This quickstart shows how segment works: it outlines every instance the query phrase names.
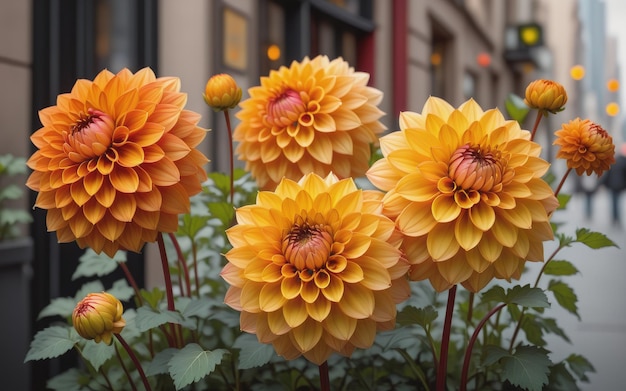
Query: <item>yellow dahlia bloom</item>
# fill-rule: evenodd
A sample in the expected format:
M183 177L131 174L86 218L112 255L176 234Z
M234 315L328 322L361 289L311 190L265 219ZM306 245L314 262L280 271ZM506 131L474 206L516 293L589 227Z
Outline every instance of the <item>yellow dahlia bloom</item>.
M93 339L97 343L103 341L110 346L113 334L119 334L125 326L125 322L122 317L123 311L123 307L121 303L117 298L110 294L105 292L99 293L90 293L77 304L72 314L72 319L73 325L78 334L86 339Z
M246 169L250 171L261 188L272 190L283 177L298 181L304 174L312 172L324 177L331 171L341 178L362 176L368 168L371 144L377 144L377 135L386 129L378 120L384 114L377 107L382 98L382 92L367 85L369 77L368 73L356 72L341 58L330 61L327 56L318 56L311 60L307 57L301 62L293 62L290 67L282 67L261 78L261 85L249 89L250 97L240 104L241 111L236 115L241 121L234 131L234 140L238 142L237 152L239 159L246 162Z
M206 103L215 111L220 111L235 108L241 99L242 95L242 90L231 76L227 74L218 74L211 77L208 81L205 87L205 92L203 96Z
M599 176L609 169L611 164L615 163L615 147L611 136L600 126L592 122L588 119L583 120L576 118L568 123L562 125L561 129L557 130L555 134L557 138L553 144L561 147L555 156L566 160L568 168L575 169L578 175L586 174L590 175L594 172Z
M382 192L358 190L351 178L340 180L331 173L324 179L311 172L297 182L287 179L281 181L274 192L265 191L258 194L256 204L239 208L236 213L238 224L226 231L233 248L226 255L228 262L221 274L230 285L225 303L240 312L241 330L257 335L259 342L273 344L276 351L287 359L293 359L302 355L315 364L321 364L334 352L347 356L356 348L371 347L377 330L388 330L395 326L396 304L408 298L410 290L406 276L409 266L400 251L401 237L390 219L382 215Z
M56 105L41 110L39 116L43 126L30 137L38 149L27 162L28 166L34 171L27 180L27 187L39 192L35 206L47 210L47 226L49 231L56 231L59 242L76 241L81 248L90 247L98 253L103 252L112 257L118 249L140 251L145 242L155 241L158 232L176 232L178 225L178 214L188 212L190 207L189 197L201 191L201 182L207 178L202 166L209 160L195 148L205 136L206 131L196 125L201 117L196 113L182 109L186 102L186 94L180 92L180 80L176 78L157 78L148 67L133 74L127 68L116 74L103 70L92 80L78 80L70 92L58 96Z
M540 158L540 146L530 140L530 133L521 129L517 121L507 121L498 109L484 111L474 100L469 100L456 109L443 100L431 96L425 104L422 113L405 112L400 115L400 131L381 137L381 148L384 158L376 162L366 175L374 185L387 192L384 198L384 213L394 219L399 230L404 234L403 247L411 266L410 277L415 280L429 279L436 290L441 291L460 283L473 292L480 291L492 278L519 278L525 261L543 261L543 242L554 237L548 218L558 203L551 188L541 177L548 169L549 163Z
M532 82L526 88L524 102L531 108L547 112L555 113L563 110L568 98L566 91L560 83L550 80L540 79Z

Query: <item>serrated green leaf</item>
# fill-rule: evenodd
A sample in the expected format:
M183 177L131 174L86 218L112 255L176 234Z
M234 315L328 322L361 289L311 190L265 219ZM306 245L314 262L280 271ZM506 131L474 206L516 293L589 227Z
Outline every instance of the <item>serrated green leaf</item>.
M60 316L64 318L68 318L72 313L77 303L76 299L70 298L54 298L48 305L41 310L38 316L38 320L46 317L53 316Z
M193 298L181 297L177 299L176 303L176 307L185 318L189 317L208 318L211 312L210 310L215 300L209 297L204 296L199 298Z
M529 343L538 346L545 346L546 342L543 337L543 333L541 325L537 318L533 315L529 314L526 314L522 321L521 327L524 332Z
M212 172L208 174L208 178L213 182L213 186L218 189L222 195L226 196L230 191L230 180L229 176L218 172Z
M618 247L614 242L605 235L599 232L593 232L585 228L581 228L576 230L576 241L584 244L589 247L593 249L597 249L611 246Z
M428 328L431 323L437 318L438 314L433 306L428 306L424 308L419 308L412 306L407 306L397 313L396 321L399 325L403 326L414 325L419 325L423 328Z
M558 209L565 209L570 201L572 196L569 194L567 194L561 193L557 195L557 199L559 203L559 205Z
M85 386L89 383L89 376L75 368L70 368L70 369L58 375L53 377L46 382L46 389L50 389L56 391L77 391L86 390Z
M90 281L82 285L77 292L75 296L76 303L84 298L89 293L101 292L105 291L103 284L100 280L93 280L95 281Z
M548 375L550 370L551 362L548 356L548 352L544 349L532 346L519 346L513 354L502 358L502 363L503 375L511 384L519 386L529 391L541 391L544 385L548 383Z
M211 217L216 218L220 220L224 226L228 226L234 217L235 211L232 205L228 202L208 202L207 206L211 215Z
M566 260L553 260L548 263L544 269L544 274L549 275L562 276L576 275L579 271L572 263Z
M115 349L113 345L108 345L105 343L97 343L92 340L87 340L82 350L82 355L85 359L89 361L97 372L101 366L115 354Z
M545 331L559 336L567 342L571 342L569 338L563 329L558 326L556 319L552 318L537 318L541 326Z
M524 307L542 308L546 308L550 306L547 297L541 288L534 288L529 285L521 286L517 285L507 291L507 303L520 305Z
M500 303L507 302L507 295L503 287L496 285L481 294L481 302L484 303L495 302Z
M564 363L558 363L550 368L549 380L548 385L544 387L544 391L580 391L580 388L577 386L576 381L567 368Z
M512 119L520 123L524 121L530 110L522 98L515 94L509 93L505 101L505 108L511 119Z
M114 296L121 301L128 301L134 294L133 288L128 285L126 279L119 279L113 283L111 288L106 291L108 293Z
M200 380L215 370L215 366L221 362L223 355L228 352L224 349L218 349L211 351L206 351L199 345L194 343L190 343L181 350L175 353L170 360L168 365L170 374L174 382L175 388L180 389L192 383Z
M186 236L192 239L195 238L199 231L206 227L207 223L211 218L211 216L201 215L196 215L186 214L182 217L182 221L178 231L178 235Z
M137 314L135 318L136 326L139 331L143 332L167 323L183 324L184 320L179 312L164 310L160 312L144 306L137 308Z
M156 354L151 362L146 366L145 371L146 376L153 376L161 374L169 374L169 369L168 364L170 360L179 350L174 348L166 348Z
M565 283L559 280L551 280L549 284L548 288L554 295L558 303L565 309L571 313L577 316L580 321L580 317L577 311L577 302L578 300L576 295L571 287Z
M592 372L596 372L594 366L583 356L577 354L569 355L565 361L572 372L582 381L587 381L589 380L586 374Z
M69 326L51 326L43 330L39 331L31 342L29 351L27 353L24 362L35 360L48 359L60 356L73 348L78 339L72 339Z
M485 357L483 361L484 365L489 366L494 364L503 358L509 356L509 352L505 349L499 346L493 345L489 345L485 347Z
M164 298L165 294L162 289L157 288L159 287L155 287L150 291L143 289L140 291L143 299L148 303L151 308L157 308L160 301Z
M72 280L75 280L81 277L92 277L94 276L101 277L109 274L118 268L118 262L123 262L126 258L125 252L119 250L113 259L103 253L98 254L89 248L79 259L79 264L72 276Z
M239 357L239 369L248 369L264 365L270 361L272 357L276 355L272 345L260 343L255 335L245 333L239 336L235 341L233 347L241 350Z

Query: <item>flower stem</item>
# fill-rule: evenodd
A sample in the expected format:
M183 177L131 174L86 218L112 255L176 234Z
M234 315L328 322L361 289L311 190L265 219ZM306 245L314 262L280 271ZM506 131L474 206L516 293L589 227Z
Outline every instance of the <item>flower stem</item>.
M128 268L125 262L118 262L118 264L124 273L126 277L126 278L133 289L135 294L138 306L144 305L143 304L143 302L139 288L132 274Z
M506 303L501 303L488 312L486 316L479 323L473 333L468 343L465 353L461 376L460 383L460 391L466 391L469 368L471 357L472 350L475 343L481 330L489 319L492 316L497 313L506 306Z
M234 207L234 165L233 138L229 113L227 109L223 111L225 116L226 124L228 132L229 144L229 151L230 173L230 202Z
M324 361L320 366L319 364L320 384L320 390L323 391L330 391L330 387L329 374L328 365L327 361Z
M127 368L123 361L123 360L119 352L118 346L114 344L116 354L122 368L130 384L133 391L136 391L137 389Z
M539 124L543 115L543 111L542 110L538 110L536 119L532 130L531 137L531 141L534 140L535 135L537 131L538 127Z
M555 197L558 196L559 193L561 189L572 169L573 168L568 168L568 169L561 180L555 191Z
M143 370L141 363L136 356L130 347L120 334L114 334L118 340L126 350L129 356L133 362L139 373L142 379L146 391L150 391L151 389L150 385Z
M436 381L436 391L445 391L446 387L447 369L447 362L451 330L452 316L454 308L457 286L455 285L448 290L448 298L442 338L441 348Z
M185 283L187 287L187 297L191 297L192 293L191 292L191 287L189 271L186 261L181 248L176 237L173 233L169 233L169 237L173 244L175 248L178 258L180 264L183 270L183 274L185 279Z
M169 264L166 252L162 233L159 233L158 236L158 240L157 240L162 262L162 266L163 272L166 291L167 302L168 310L173 312L175 309L172 282L169 268ZM170 331L172 338L168 338L170 347L175 347L174 339L176 335L174 324L169 323Z

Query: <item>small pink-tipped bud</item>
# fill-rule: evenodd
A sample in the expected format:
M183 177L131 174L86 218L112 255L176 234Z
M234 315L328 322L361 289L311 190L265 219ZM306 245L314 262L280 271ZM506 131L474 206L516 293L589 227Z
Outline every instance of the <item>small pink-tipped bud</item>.
M79 335L86 339L92 339L98 343L102 341L109 345L112 343L112 338L113 334L119 334L125 326L125 322L122 317L123 311L123 307L120 301L112 295L105 292L100 293L90 293L76 305L72 315L73 326Z

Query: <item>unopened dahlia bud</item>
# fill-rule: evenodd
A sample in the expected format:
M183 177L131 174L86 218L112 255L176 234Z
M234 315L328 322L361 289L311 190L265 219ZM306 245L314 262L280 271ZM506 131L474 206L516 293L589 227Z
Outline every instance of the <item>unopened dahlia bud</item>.
M203 96L206 103L215 111L220 111L235 108L241 99L242 95L242 90L231 76L227 74L218 74L211 77L208 81L205 88L205 92Z
M76 305L72 315L73 326L80 336L86 339L93 339L97 343L103 341L110 346L113 334L119 334L125 326L125 322L122 317L123 311L123 307L120 301L112 295L103 291L102 293L90 293Z
M555 113L563 110L564 106L567 101L567 94L563 86L559 83L551 80L540 79L532 82L528 85L526 89L524 102L531 108L547 112Z

